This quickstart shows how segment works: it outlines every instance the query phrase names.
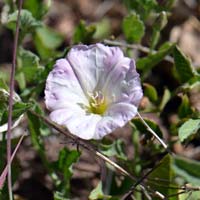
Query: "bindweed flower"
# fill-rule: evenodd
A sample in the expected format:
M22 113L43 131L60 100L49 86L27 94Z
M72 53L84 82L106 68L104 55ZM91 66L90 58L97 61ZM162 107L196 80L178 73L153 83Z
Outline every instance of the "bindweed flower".
M51 120L61 125L66 126L71 133L83 139L99 139L115 130L117 127L122 127L137 114L137 108L143 95L139 75L136 71L134 60L124 56L122 51L117 47L108 47L101 44L88 45L90 46L82 45L74 46L68 53L66 58L57 60L53 70L49 74L46 82L45 97L45 101L47 108L51 111L50 116Z

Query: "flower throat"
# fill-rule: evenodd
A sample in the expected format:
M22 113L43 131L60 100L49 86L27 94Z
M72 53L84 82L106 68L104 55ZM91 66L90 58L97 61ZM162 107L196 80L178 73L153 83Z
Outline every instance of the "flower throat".
M89 112L96 114L103 115L105 112L107 108L107 104L104 96L101 91L96 91L94 94L90 95L89 104Z

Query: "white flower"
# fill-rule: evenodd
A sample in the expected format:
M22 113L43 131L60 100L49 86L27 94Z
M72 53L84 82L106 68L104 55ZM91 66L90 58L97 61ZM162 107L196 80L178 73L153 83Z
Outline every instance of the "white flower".
M51 120L61 125L66 126L71 133L83 139L99 139L115 130L117 127L122 127L137 114L137 108L143 95L139 75L136 71L134 60L124 56L122 51L117 47L109 47L102 44L97 44L93 45L78 45L73 47L68 53L66 58L57 60L53 70L49 74L47 79L45 93L45 101L47 108L51 111L50 116Z

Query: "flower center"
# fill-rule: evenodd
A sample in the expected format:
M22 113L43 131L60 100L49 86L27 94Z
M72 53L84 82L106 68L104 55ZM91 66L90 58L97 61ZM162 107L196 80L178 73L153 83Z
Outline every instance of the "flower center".
M104 96L101 91L96 91L94 94L90 95L89 106L89 112L96 114L103 115L107 108L107 104Z

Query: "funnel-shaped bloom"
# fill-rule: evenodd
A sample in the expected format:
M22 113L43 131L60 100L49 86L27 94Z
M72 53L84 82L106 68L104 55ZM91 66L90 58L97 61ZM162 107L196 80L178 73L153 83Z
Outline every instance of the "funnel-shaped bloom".
M59 124L67 127L72 134L84 139L100 139L117 128L123 126L136 115L138 106L143 94L142 92L139 75L136 71L135 64L133 60L127 57L124 57L123 52L117 47L109 47L102 44L89 45L91 46L81 45L74 46L68 53L66 58L57 60L53 70L50 73L47 79L45 93L45 102L47 107L51 112L50 116L51 120Z

